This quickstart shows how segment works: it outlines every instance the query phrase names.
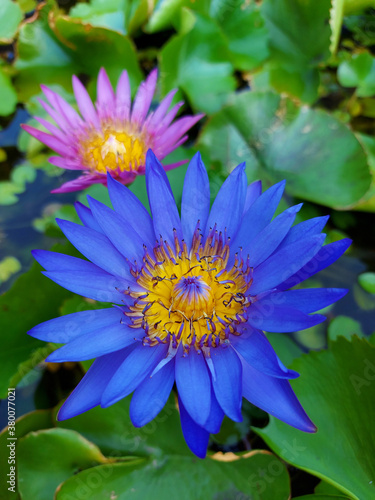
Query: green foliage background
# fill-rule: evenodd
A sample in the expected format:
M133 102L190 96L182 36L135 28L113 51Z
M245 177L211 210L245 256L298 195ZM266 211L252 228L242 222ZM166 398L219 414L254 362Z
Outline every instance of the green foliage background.
M236 500L339 499L370 500L375 497L374 423L375 419L375 341L372 335L375 316L375 265L373 219L375 208L375 5L373 0L71 0L0 0L0 284L4 293L0 298L0 397L7 398L7 388L17 386L17 493L9 492L4 471L8 471L7 429L0 434L0 498L30 500L161 498ZM189 158L200 149L209 172L213 198L229 172L239 163L246 160L248 180L261 179L265 188L280 180L288 180L281 210L301 199L305 203L298 220L330 213L327 243L347 235L355 237L354 247L343 261L310 282L309 286L341 286L351 288L346 303L326 309L328 324L288 335L268 334L283 362L302 374L292 387L320 430L316 435L306 435L244 403L244 422L239 425L225 419L220 433L212 437L208 459L201 461L191 454L183 440L175 401L172 396L160 416L142 429L133 429L128 416L128 398L105 410L97 408L63 423L55 421L58 407L89 366L88 362L81 364L47 365L42 361L55 347L28 337L25 332L40 322L62 314L105 306L73 295L43 277L36 262L31 267L30 249L40 247L71 253L54 221L55 216L74 220L73 198L66 195L50 196L47 191L63 183L66 173L48 164L49 150L25 133L17 133L20 110L23 118L38 127L32 115L46 116L37 99L41 95L40 84L47 84L74 105L71 78L74 73L82 78L94 99L98 70L105 66L113 85L124 68L129 73L133 94L147 73L156 65L159 69L159 81L155 104L172 88L179 88L174 101L185 100L182 114L204 112L206 117L191 133L188 145L174 152L166 162ZM176 199L180 200L185 166L168 173ZM87 192L102 201L109 202L104 186L95 186L76 196L84 203ZM144 179L138 178L131 188L147 205ZM20 233L12 232L22 218ZM0 409L6 413L6 400Z

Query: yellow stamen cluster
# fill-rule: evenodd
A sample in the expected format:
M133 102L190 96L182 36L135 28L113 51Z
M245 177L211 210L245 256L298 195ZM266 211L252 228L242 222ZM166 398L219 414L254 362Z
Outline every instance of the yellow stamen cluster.
M97 132L89 134L89 137L81 141L82 160L85 165L87 165L91 172L98 172L104 174L108 171L133 172L138 171L139 167L145 164L145 157L147 149L144 139L138 134L132 134L110 128L106 128L103 132Z
M154 248L152 257L148 251L143 260L142 270L134 273L138 283L145 289L144 293L129 292L135 301L127 315L131 317L133 328L143 328L146 334L143 341L152 345L162 342L170 342L175 349L181 341L187 350L193 344L197 348L218 346L227 338L229 333L236 333L237 326L245 320L243 314L249 303L244 295L250 284L250 268L237 258L232 268L226 269L229 256L229 246L223 242L222 234L213 234L201 246L201 236L194 236L192 248L189 253L184 242L182 247L175 236L175 252L168 243L162 241Z

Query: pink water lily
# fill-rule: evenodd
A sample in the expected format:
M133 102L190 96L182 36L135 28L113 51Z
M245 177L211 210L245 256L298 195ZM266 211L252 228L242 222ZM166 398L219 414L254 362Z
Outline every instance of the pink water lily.
M40 117L34 117L49 133L45 132L26 124L22 125L23 129L50 148L59 154L49 158L50 163L64 169L83 171L82 175L54 190L54 192L67 192L80 190L96 183L107 184L107 171L114 178L124 184L130 184L137 176L145 174L145 158L147 150L151 148L160 161L187 140L186 132L205 115L185 116L174 120L183 102L179 102L170 109L172 101L177 89L173 90L163 99L155 110L150 113L150 108L157 84L157 69L153 70L140 86L132 104L129 79L127 71L123 71L118 81L115 92L104 68L99 71L97 86L97 99L94 105L86 89L77 77L73 75L73 89L80 114L57 93L42 85L43 92L48 102L40 101L41 105L57 124L55 125ZM181 165L185 161L163 166L166 171Z

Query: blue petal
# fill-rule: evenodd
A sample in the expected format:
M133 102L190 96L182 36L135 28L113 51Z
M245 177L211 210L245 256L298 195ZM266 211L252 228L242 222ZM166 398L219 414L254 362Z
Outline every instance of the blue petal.
M174 229L180 241L183 239L181 224L178 211L176 205L167 177L163 168L156 158L153 152L148 150L146 160L146 180L148 196L152 214L155 233L157 240L161 237L171 245L174 245Z
M118 279L103 271L64 271L42 272L52 280L68 290L86 297L103 302L111 302L122 305L126 300L122 291L126 290L132 284L122 279Z
M107 327L115 322L119 322L125 317L120 308L115 307L105 309L82 311L55 318L42 323L36 326L27 333L31 336L47 342L66 343L96 329Z
M112 244L106 236L90 228L76 224L67 220L56 219L59 226L67 238L77 249L81 253L92 262L102 269L116 276L128 279L133 279L130 273L129 266L124 257Z
M213 204L207 221L205 234L208 234L211 228L214 228L217 224L217 230L222 232L226 229L226 235L234 239L241 221L246 196L247 180L245 170L245 164L241 162L231 173L223 184Z
M292 227L284 240L278 249L293 243L302 239L305 239L316 234L320 234L327 222L330 216L321 216L301 222L293 227Z
M98 328L92 331L86 333L71 341L64 346L51 353L45 361L52 362L82 361L90 359L123 349L138 340L144 335L144 331L131 328L125 323L116 322L106 326Z
M268 376L253 368L243 360L243 395L249 402L288 424L305 432L316 432L316 427L309 418L296 397L288 381L284 379L276 378Z
M250 287L250 291L251 295L255 295L261 292L274 288L290 276L295 273L296 269L300 269L317 254L325 238L325 234L317 235L287 246L274 254L253 270L253 282Z
M255 181L248 185L247 190L245 202L244 209L243 213L245 214L248 210L259 197L261 195L262 191L262 183L259 179L259 181Z
M108 407L128 395L136 389L153 370L157 365L167 354L168 346L163 344L155 346L144 346L140 341L139 344L130 354L121 365L112 378L103 394L101 404L102 407Z
M236 351L254 368L270 376L289 379L299 377L298 373L292 370L288 370L282 363L276 354L272 346L263 332L255 329L248 329L248 331L239 336L231 336L231 344Z
M206 456L209 439L210 434L204 429L195 422L190 416L186 409L185 409L180 397L178 397L181 423L183 435L186 442L190 450L197 456L203 460Z
M135 231L139 233L142 239L153 244L155 240L155 235L152 220L147 210L134 194L128 188L117 181L108 173L107 180L109 194L114 210L121 215L124 219L128 221Z
M210 433L215 434L219 432L221 427L222 422L224 417L224 413L216 398L213 388L211 390L211 405L210 414L208 419L204 425L204 429Z
M297 272L289 277L290 278L284 277L285 281L278 285L277 289L284 290L293 287L324 269L333 263L348 249L352 242L352 240L345 238L322 247L311 260L310 260Z
M145 425L155 418L165 405L172 389L174 382L174 361L171 361L162 367L156 374L151 377L147 378L138 386L133 395L130 406L130 417L134 426L139 427Z
M59 253L46 250L34 250L31 252L36 261L48 271L72 271L99 272L103 272L99 267L92 263L82 259Z
M285 307L297 309L308 314L322 309L339 300L347 294L348 290L335 288L315 288L311 289L305 289L291 290L283 292L274 292L267 296L267 299L271 302Z
M183 402L186 409L195 422L200 425L204 425L208 418L210 413L211 401L211 384L207 366L203 354L198 354L193 346L185 358L181 345L176 353L175 374L177 387L179 395Z
M210 190L208 177L206 169L203 163L199 151L192 159L187 170L184 182L181 209L181 222L184 239L189 249L191 244L194 231L195 231L198 220L200 221L200 228L203 230L206 226L208 216L210 207Z
M143 245L148 242L143 241L139 235L123 217L105 205L88 196L88 200L94 216L106 235L116 248L120 252L131 262L137 261L141 261L143 256Z
M249 255L249 263L251 267L255 267L265 260L271 255L284 239L291 227L295 219L297 212L301 209L302 203L288 209L278 216L258 234L258 235L248 246L243 249L243 255L245 256Z
M241 406L242 400L242 366L239 358L236 352L228 346L220 347L210 349L211 358L213 363L216 377L213 379L212 383L216 398L223 411L233 420L237 422L242 422Z
M131 348L126 349L109 354L96 359L83 378L59 410L57 418L59 421L69 419L90 409L96 406L100 403L102 394L111 378L123 361Z
M79 202L75 202L74 205L77 213L80 219L85 226L103 234L104 234L101 228L94 218L90 209L81 203Z
M326 318L320 314L308 315L296 309L283 306L268 302L266 299L255 303L248 309L248 323L256 329L264 330L270 332L277 332L282 333L298 331L312 327L323 322Z
M279 182L260 195L258 199L253 203L249 209L244 215L236 237L232 242L234 247L245 247L269 224L279 203L283 193L285 185L285 181Z

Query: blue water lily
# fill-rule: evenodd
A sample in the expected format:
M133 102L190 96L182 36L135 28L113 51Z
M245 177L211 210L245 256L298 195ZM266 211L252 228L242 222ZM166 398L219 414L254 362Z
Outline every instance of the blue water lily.
M345 239L323 246L325 235L321 233L328 217L318 217L292 226L302 205L296 205L273 217L284 190L284 181L261 193L261 182L247 183L244 163L234 169L222 186L211 208L208 176L199 154L192 159L185 178L180 216L164 169L152 152L148 151L146 163L146 182L152 217L131 191L108 175L108 187L113 209L89 197L90 209L77 202L76 208L83 225L57 220L65 235L88 260L36 249L34 256L46 270L45 275L60 285L85 297L114 304L112 308L79 312L47 321L28 332L37 339L65 344L50 355L46 360L56 362L96 359L82 380L60 409L58 419L65 420L97 406L107 407L132 393L130 416L134 426L144 426L162 410L176 382L183 435L190 449L201 458L205 457L210 434L219 432L224 415L238 422L242 420L241 407L243 397L272 415L305 432L314 432L316 428L298 401L288 381L299 375L283 365L263 332L291 332L311 327L325 320L324 316L312 313L326 307L345 295L346 290L330 288L290 289L335 261L350 246L350 240Z

